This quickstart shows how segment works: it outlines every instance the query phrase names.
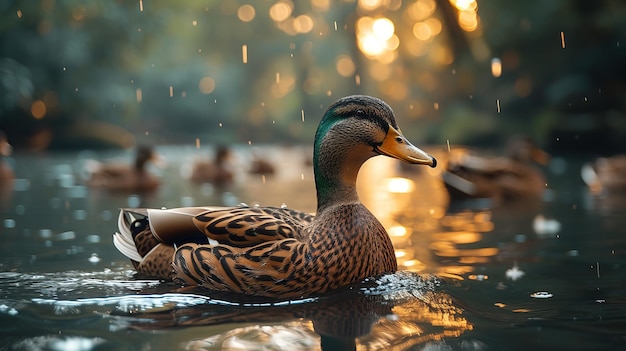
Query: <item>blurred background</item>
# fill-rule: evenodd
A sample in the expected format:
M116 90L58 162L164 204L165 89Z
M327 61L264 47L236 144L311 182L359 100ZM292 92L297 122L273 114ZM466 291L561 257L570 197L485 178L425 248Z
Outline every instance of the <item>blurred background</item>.
M0 2L0 126L16 150L107 148L129 148L139 142L155 144L205 144L310 143L321 113L334 99L359 92L384 98L394 109L405 133L418 143L497 146L512 133L528 134L550 151L608 153L626 149L625 87L626 2L612 0L597 1L569 0L510 2L470 0L383 0L241 1L191 0L183 2L160 0L106 1L42 0Z

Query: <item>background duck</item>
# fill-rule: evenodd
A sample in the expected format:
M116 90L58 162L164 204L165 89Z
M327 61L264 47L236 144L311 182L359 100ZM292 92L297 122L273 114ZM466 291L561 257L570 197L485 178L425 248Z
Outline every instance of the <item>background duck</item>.
M317 194L317 215L280 207L185 208L166 210L121 210L119 222L119 232L114 235L114 245L131 260L140 274L162 278L174 278L187 284L202 286L210 289L270 297L298 297L327 291L370 277L397 270L397 264L391 240L382 225L360 201L356 189L356 180L360 167L367 159L379 155L387 155L410 163L436 166L436 160L410 143L400 132L391 109L384 101L372 97L357 95L343 98L330 105L319 124L314 141L314 176Z
M128 192L147 192L156 190L160 185L160 180L154 175L149 172L146 167L148 162L154 162L159 165L163 162L155 152L152 147L145 145L137 146L135 158L133 164L109 163L92 162L87 166L89 177L87 184L93 187L106 189L111 191Z
M214 185L221 186L229 184L233 182L234 176L230 166L229 166L228 162L232 154L229 148L225 146L218 146L215 152L214 160L197 160L193 163L191 171L190 178L194 182L199 184L210 183Z
M0 187L11 187L14 179L14 173L12 168L6 162L5 158L10 156L12 153L12 147L7 138L6 134L2 131L0 131Z
M478 156L464 151L456 153L452 153L445 172L441 175L451 200L474 198L489 198L499 202L503 202L526 198L539 198L545 189L545 179L542 173L534 167L533 163L546 164L549 158L548 154L542 150L529 138L524 136L510 139L505 150L504 157L488 157Z
M626 155L616 155L611 157L601 157L592 162L583 165L581 171L581 176L583 180L589 187L592 191L598 193L604 191L626 191Z
M271 175L275 173L275 168L273 164L268 160L261 155L261 151L257 148L254 148L251 154L252 158L250 164L249 173L252 174L267 175Z

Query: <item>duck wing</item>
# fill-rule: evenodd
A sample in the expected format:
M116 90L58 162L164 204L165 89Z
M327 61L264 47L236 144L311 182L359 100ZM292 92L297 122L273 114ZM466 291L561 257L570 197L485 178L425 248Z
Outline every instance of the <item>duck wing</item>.
M310 285L315 283L312 275L297 274L303 271L303 266L307 264L308 249L306 244L295 239L284 239L262 243L252 247L240 248L224 245L210 245L188 244L181 246L175 253L173 263L176 277L188 284L202 286L209 289L242 293L260 296L299 296L312 289Z
M268 207L237 207L210 210L196 215L193 220L197 228L201 230L206 236L223 244L239 247L247 247L270 241L292 238L303 239L303 227L312 222L314 215L286 208Z
M169 209L121 209L118 221L118 232L114 234L113 243L119 251L129 258L139 273L147 276L172 279L172 260L177 247L189 243L201 244L209 248L228 251L235 248L243 248L290 239L297 241L304 238L303 227L313 220L314 216L310 214L285 208L267 207L185 207Z

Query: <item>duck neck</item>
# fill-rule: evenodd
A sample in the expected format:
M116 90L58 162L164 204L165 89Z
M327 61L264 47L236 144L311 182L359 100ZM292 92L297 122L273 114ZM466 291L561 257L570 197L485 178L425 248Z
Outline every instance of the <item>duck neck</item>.
M354 203L359 202L358 195L356 189L356 182L359 170L362 164L368 158L363 151L352 148L338 147L332 147L332 145L327 145L323 148L319 147L322 145L316 145L314 152L314 159L313 161L315 182L317 194L317 210L318 214L322 212L327 208L337 204Z

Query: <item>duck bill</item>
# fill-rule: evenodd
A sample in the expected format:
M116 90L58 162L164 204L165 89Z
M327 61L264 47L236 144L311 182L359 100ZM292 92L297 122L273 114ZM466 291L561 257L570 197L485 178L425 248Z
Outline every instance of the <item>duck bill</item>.
M390 126L389 125L389 130L386 136L380 145L376 147L376 151L382 154L410 163L428 165L432 167L435 167L437 163L436 159L422 150L413 145L404 137L400 131Z

